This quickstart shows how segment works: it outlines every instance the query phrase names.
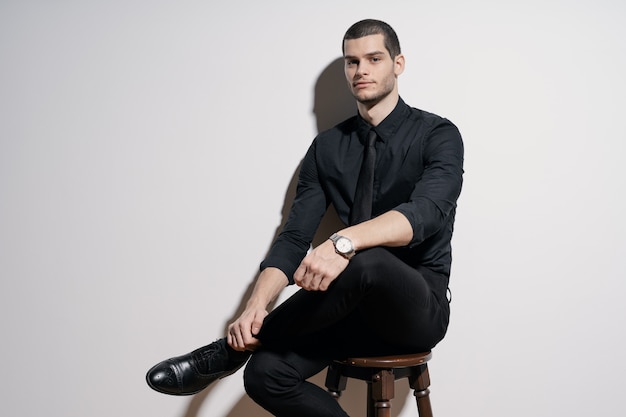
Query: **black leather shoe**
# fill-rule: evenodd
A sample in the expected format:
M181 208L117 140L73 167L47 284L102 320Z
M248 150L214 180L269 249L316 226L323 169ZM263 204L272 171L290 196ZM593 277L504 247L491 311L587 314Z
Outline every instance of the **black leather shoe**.
M189 353L160 362L149 370L146 376L146 381L151 388L161 393L173 395L191 395L199 392L218 379L223 378L234 373L245 364L252 352L237 352L227 346L226 339L223 338Z

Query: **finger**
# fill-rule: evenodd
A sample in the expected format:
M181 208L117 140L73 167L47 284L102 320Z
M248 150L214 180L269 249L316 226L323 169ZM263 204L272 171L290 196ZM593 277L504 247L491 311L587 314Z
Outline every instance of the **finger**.
M227 342L231 347L236 348L236 344L235 331L234 329L235 325L231 323L228 327L227 336Z
M261 343L258 339L254 338L253 338L251 342L246 345L246 350L254 351L255 350L261 345Z
M251 327L251 335L255 337L257 336L260 331L262 325L262 321L254 321Z
M307 290L311 291L315 291L319 290L320 284L323 279L324 276L321 274L310 274L310 278L307 284Z
M228 344L234 349L238 348L237 347L237 342L234 331L231 327L228 332L227 337Z
M313 275L315 276L312 276L310 281L309 282L309 291L317 291L317 290L319 286L319 278L317 275Z
M306 267L302 264L300 264L300 265L296 270L293 277L297 285L301 286L303 285L301 285L304 279L306 272Z
M245 347L244 340L243 336L241 332L240 324L235 325L233 329L232 335L234 340L234 348L238 350L240 350Z
M307 289L310 287L312 278L312 274L310 270L306 269L305 268L300 279L301 280L296 284L305 289Z

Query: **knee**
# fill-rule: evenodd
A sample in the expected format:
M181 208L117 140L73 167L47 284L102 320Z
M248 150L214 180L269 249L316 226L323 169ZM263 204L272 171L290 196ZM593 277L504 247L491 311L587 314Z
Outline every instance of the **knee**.
M349 267L364 270L376 270L389 263L389 259L393 256L387 249L380 247L375 247L366 250L353 257L350 262Z
M352 258L348 266L342 275L342 279L345 284L353 287L357 286L362 290L367 290L376 285L378 281L385 280L388 273L388 264L387 260L390 256L389 252L382 248L372 248Z
M292 391L302 380L297 371L287 363L281 360L280 355L275 353L263 351L260 351L252 355L244 371L244 386L247 393L253 400L262 405L273 398L281 397Z

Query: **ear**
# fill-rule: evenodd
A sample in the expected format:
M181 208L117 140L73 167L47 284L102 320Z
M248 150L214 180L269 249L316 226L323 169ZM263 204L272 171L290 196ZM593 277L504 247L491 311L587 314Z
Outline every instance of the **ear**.
M405 66L405 60L404 55L400 54L395 57L394 62L394 72L396 76L398 76L403 73Z

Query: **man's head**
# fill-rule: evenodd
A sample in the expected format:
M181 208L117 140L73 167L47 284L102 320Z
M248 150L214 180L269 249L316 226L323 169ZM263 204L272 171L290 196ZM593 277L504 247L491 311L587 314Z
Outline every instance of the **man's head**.
M345 56L345 41L348 40L361 38L366 36L378 34L383 35L384 41L384 45L391 57L394 58L401 53L400 44L396 33L392 27L386 23L382 21L371 19L366 19L353 24L345 33L342 43L342 52Z
M343 41L344 69L349 88L359 105L359 111L371 109L376 107L387 112L391 111L397 102L398 97L397 78L404 70L404 57L400 52L400 45L395 31L386 23L375 20L363 20L350 27L346 33Z

